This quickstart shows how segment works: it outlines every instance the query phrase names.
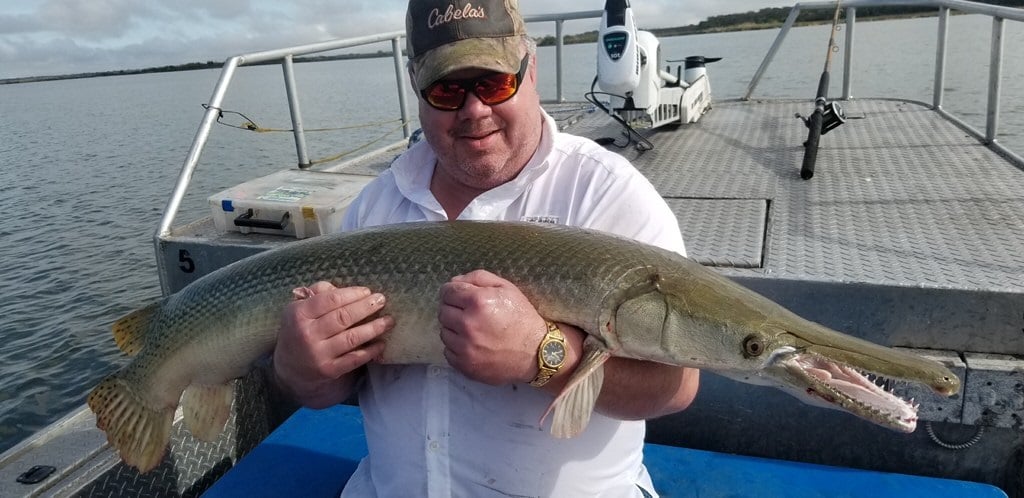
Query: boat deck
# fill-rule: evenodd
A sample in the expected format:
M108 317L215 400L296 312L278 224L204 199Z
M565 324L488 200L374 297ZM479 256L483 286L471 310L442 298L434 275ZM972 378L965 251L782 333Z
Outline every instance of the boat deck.
M904 101L868 100L847 102L848 123L822 138L815 177L806 182L798 176L806 131L793 116L808 109L808 102L722 103L699 124L675 134L658 134L658 147L636 162L667 199L692 199L676 211L695 257L707 260L730 259L749 250L745 233L760 227L722 225L729 218L719 199L762 200L767 208L765 239L767 243L759 266L775 277L947 288L1005 289L1020 292L1024 287L1024 174L929 108ZM733 239L729 231L744 236Z
M1024 319L1014 310L977 309L978 301L995 299L1018 308L1024 287L1024 167L1012 163L924 104L904 100L866 99L844 102L848 123L822 137L815 177L804 181L799 174L807 130L794 115L811 111L814 104L805 100L719 101L698 123L647 132L653 150L617 149L649 178L677 214L690 256L740 280L810 318L885 344L921 348L1024 355ZM623 129L589 105L561 104L547 106L563 130L596 139L607 137L624 144ZM343 166L340 171L374 174L384 169L398 150ZM848 315L884 305L882 296L901 303L896 310L880 310L871 326ZM924 306L916 314L941 327L926 332L905 323L907 306ZM813 297L834 290L845 295L846 308L838 310ZM866 302L848 299L857 290L880 293ZM951 316L948 308L977 311L970 316ZM911 292L920 303L908 303L906 290Z
M1024 173L925 105L901 100L857 100L844 103L849 122L822 138L815 177L807 182L798 176L807 131L793 115L811 110L809 101L720 102L696 124L646 134L656 148L642 153L632 148L620 149L652 182L677 213L691 256L708 265L737 268L787 278L961 289L1024 291ZM547 107L565 131L593 138L609 137L624 142L620 128L590 106L566 104ZM343 169L352 172L376 173L385 168L391 157L369 158Z

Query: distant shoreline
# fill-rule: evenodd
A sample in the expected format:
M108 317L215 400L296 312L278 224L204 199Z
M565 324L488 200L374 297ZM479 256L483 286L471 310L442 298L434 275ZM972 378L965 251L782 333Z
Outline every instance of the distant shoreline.
M744 13L713 16L697 24L679 27L648 29L655 35L662 38L676 36L779 28L784 23L791 7L778 7ZM184 71L218 68L223 67L224 61L208 61L137 69L129 69L57 75L36 76L0 79L0 85L101 77ZM937 15L934 9L917 7L882 7L858 9L858 20L880 20L919 17L933 17ZM295 63L390 57L394 53L382 50L375 53L342 54L329 56L297 57ZM831 22L833 13L821 11L803 11L798 26L815 25ZM597 40L597 30L564 36L564 44L592 43ZM552 35L537 38L538 46L555 46L555 39ZM984 3L1024 5L1024 0L1017 1L989 2ZM254 65L279 63L274 61Z
M0 79L0 85L115 76L198 70L220 68L224 65L224 61L209 61L136 69L129 69L93 72L58 75L36 76ZM696 25L672 28L658 28L649 30L657 36L665 37L736 31L743 31L779 28L783 22L758 23L752 22L745 22L739 24L696 29ZM294 59L294 63L318 62L342 60L392 57L393 51L379 51L375 53L353 54L341 54L329 56L299 57ZM592 31L579 34L564 36L564 45L596 42L598 32ZM553 36L537 37L537 46L555 46L555 41ZM280 64L276 61L262 63L250 64L250 66L274 64ZM820 21L798 23L798 25L822 24Z
M198 70L224 67L224 61L208 61L137 69L129 69L57 75L40 76L0 79L0 85L89 78L172 72ZM294 63L319 62L333 60L362 59L392 56L392 51L378 51L377 53L355 54L343 54L331 56L307 57L299 57L294 59ZM248 64L248 66L279 64L278 60L262 63Z

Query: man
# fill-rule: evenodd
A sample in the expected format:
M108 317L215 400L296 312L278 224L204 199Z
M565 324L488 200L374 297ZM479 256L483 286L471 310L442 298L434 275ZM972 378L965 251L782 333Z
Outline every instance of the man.
M585 333L567 324L549 324L513 284L483 269L454 278L439 290L438 323L423 323L424 333L440 333L449 366L381 365L373 362L385 345L377 340L395 323L385 316L362 322L383 307L387 297L364 288L336 288L323 281L312 286L313 296L290 304L285 313L274 357L275 379L304 406L328 407L358 393L370 451L344 489L344 497L401 496L651 496L654 488L642 463L644 420L685 409L697 393L698 371L617 357L610 360L596 410L585 432L572 439L556 439L537 421L579 363ZM584 139L558 132L552 119L543 112L537 91L535 47L527 35L515 0L411 0L406 17L411 78L419 96L419 114L426 141L413 145L361 193L346 215L342 230L399 222L461 219L520 220L578 225L616 233L680 252L685 250L675 217L649 182L624 159ZM564 345L566 361L539 368L540 345L544 340Z

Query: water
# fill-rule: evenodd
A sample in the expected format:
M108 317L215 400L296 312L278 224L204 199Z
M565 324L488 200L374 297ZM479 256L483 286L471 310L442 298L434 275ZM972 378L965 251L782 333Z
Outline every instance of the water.
M110 339L109 324L117 317L153 301L159 294L151 237L197 126L220 71L194 71L0 86L0 275L0 452L81 404L95 382L125 361ZM391 58L296 65L306 127L338 127L396 119L398 112ZM859 23L853 92L855 97L904 97L931 102L935 19ZM260 134L216 126L178 220L191 220L207 213L206 197L218 190L295 164L290 133ZM979 129L984 129L990 20L966 15L952 18L946 107ZM663 40L663 55L669 60L697 54L726 58L708 67L717 99L741 96L777 30L671 37ZM813 97L822 68L829 29L821 26L795 29L755 95ZM223 108L242 112L263 127L287 128L289 123L279 66L242 68ZM1001 141L1020 153L1024 146L1024 54L1008 48L1024 46L1024 28L1007 23ZM310 135L311 157L319 158L356 148L395 129L395 124ZM577 100L589 88L594 75L595 46L566 46L565 97ZM541 96L554 98L553 48L541 48ZM831 95L840 94L842 52L835 57ZM393 131L387 141L401 139Z

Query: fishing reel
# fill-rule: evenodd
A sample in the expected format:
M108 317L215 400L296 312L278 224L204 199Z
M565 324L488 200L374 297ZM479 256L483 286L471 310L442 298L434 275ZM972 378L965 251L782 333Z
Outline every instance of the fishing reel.
M816 113L820 107L822 115L821 130L820 134L823 135L845 123L847 119L845 112L842 106L837 101L827 102L822 99L816 99ZM811 118L803 116L799 113L795 113L795 117L802 120L806 126L810 129L812 125Z

